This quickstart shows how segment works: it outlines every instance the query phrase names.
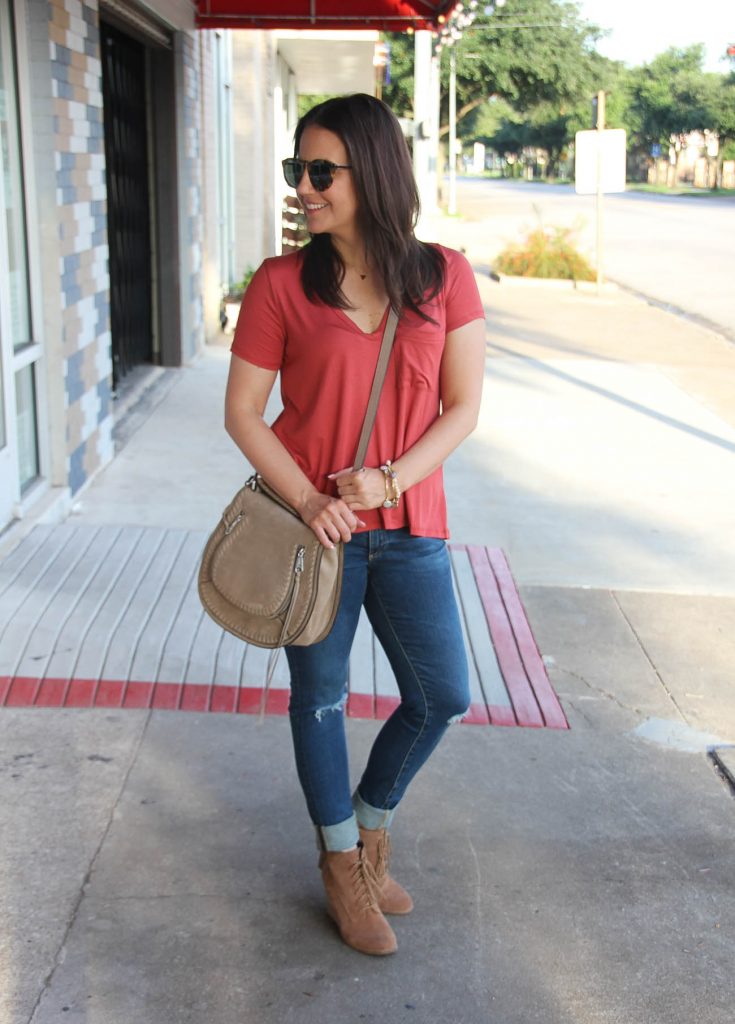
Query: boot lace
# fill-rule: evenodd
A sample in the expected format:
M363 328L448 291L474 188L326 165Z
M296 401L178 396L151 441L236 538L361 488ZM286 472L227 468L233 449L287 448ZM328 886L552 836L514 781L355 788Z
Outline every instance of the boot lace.
M351 885L356 896L360 910L366 911L370 910L375 911L379 910L377 903L376 894L378 883L375 871L370 863L364 856L364 851L361 846L359 856L351 868Z

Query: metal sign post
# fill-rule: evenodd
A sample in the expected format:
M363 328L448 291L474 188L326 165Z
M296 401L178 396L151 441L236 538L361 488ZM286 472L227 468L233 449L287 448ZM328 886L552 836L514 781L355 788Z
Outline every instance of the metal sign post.
M596 234L597 288L601 292L603 283L604 193L625 191L626 132L621 129L605 129L605 92L598 92L596 99L596 130L576 132L575 141L575 190L577 194L594 194L596 198Z
M597 157L596 218L596 245L597 279L596 277L598 295L601 294L603 279L603 230L604 218L602 180L602 147L599 143L600 139L598 134ZM605 130L605 94L603 90L597 93L597 117L596 130L599 134Z

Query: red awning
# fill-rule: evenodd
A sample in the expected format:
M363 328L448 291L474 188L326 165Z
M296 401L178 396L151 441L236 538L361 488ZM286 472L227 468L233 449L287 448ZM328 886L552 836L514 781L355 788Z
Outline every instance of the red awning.
M438 28L440 17L446 17L458 0L350 0L197 0L197 23L200 28L265 29L355 30L359 29L395 32Z

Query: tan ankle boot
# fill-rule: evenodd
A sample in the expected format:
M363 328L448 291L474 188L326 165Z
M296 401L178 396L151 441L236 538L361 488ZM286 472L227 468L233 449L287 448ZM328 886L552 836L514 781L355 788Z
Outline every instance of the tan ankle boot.
M376 896L378 905L383 914L402 915L410 913L413 908L412 898L389 874L390 851L390 838L386 829L367 830L359 826L359 834L365 850L365 855L373 870L377 887Z
M371 955L387 955L396 952L397 944L395 935L376 903L376 882L373 870L365 857L362 843L355 850L341 852L322 852L319 863L327 898L327 911L337 925L342 940L349 946L360 952Z

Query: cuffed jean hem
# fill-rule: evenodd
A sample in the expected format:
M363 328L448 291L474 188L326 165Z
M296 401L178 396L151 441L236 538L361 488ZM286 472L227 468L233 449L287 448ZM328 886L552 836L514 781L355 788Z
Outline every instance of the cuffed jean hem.
M336 824L324 826L316 826L319 849L331 852L345 851L355 847L359 841L359 834L357 820L354 814L349 818Z
M365 802L360 795L357 789L352 798L353 807L358 824L365 829L373 830L389 828L396 809L379 809L372 806Z

